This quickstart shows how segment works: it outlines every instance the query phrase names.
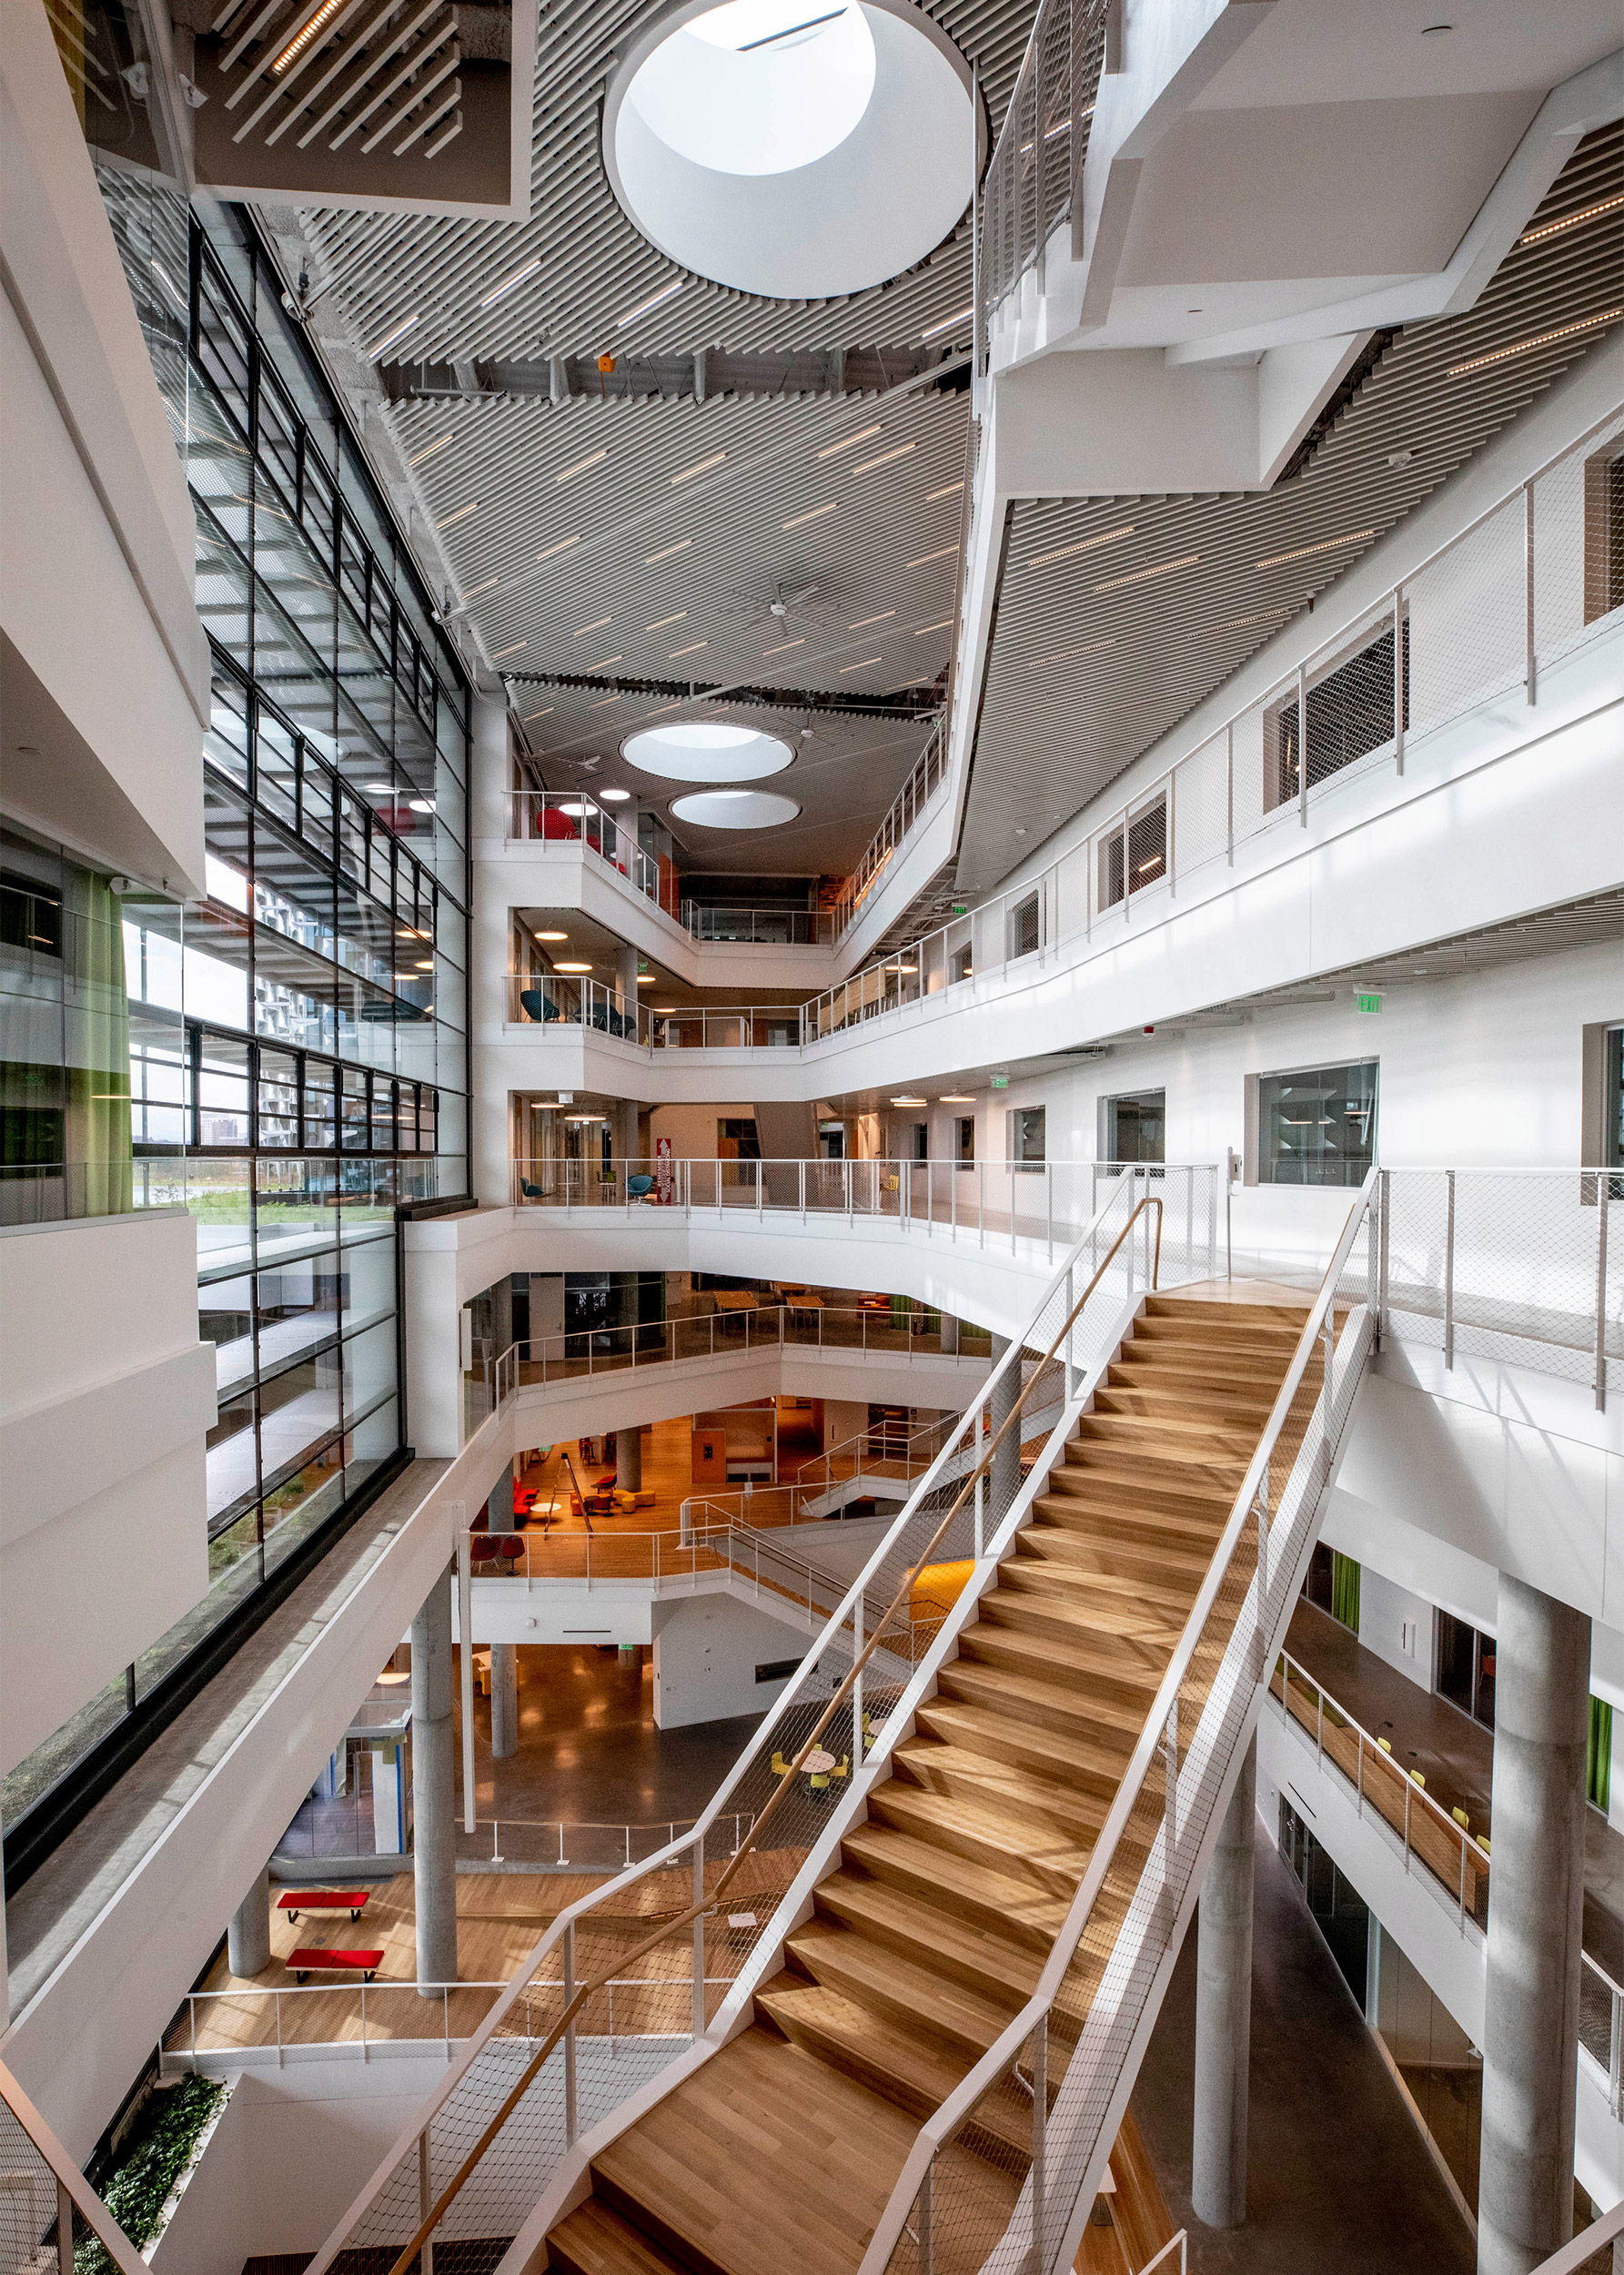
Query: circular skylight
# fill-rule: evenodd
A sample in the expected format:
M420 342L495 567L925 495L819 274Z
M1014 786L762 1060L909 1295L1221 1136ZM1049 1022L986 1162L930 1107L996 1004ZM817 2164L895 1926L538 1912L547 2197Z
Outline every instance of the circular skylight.
M695 825L731 830L764 829L777 826L794 819L802 809L793 800L776 794L741 789L725 789L691 793L673 802L671 810L674 818Z
M695 722L644 731L630 736L622 745L623 755L637 770L671 780L706 784L732 784L758 780L776 774L792 763L793 749L779 738L745 727ZM753 0L736 0L736 5L753 5Z
M793 299L848 294L883 281L920 261L955 228L969 203L977 129L968 65L942 30L908 0L732 0L713 8L685 0L630 46L609 86L604 116L604 160L618 197L643 235L682 267L739 290Z

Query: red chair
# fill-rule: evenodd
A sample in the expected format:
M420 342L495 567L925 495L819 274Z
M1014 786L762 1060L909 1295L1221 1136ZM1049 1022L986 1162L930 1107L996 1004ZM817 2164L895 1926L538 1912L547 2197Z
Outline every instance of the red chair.
M541 816L541 835L544 840L578 840L580 834L575 821L556 808L544 805Z

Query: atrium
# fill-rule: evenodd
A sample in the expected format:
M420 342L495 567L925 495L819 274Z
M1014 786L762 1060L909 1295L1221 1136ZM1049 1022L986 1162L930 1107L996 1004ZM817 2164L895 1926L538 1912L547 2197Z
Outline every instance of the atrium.
M1424 2275L1624 2272L1624 21L1607 0L4 0L0 34L0 2275Z

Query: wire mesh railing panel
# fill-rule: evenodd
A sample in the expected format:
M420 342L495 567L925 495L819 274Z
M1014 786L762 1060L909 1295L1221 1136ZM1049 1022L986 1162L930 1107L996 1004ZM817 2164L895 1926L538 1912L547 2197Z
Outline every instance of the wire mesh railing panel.
M1409 639L1409 733L1419 735L1446 723L1470 706L1522 682L1526 664L1527 592L1523 502L1519 493L1405 584Z
M1622 416L1532 483L1532 637L1538 668L1547 669L1598 634L1617 626L1616 581L1608 568L1606 500L1609 482L1617 481L1617 460L1624 422Z

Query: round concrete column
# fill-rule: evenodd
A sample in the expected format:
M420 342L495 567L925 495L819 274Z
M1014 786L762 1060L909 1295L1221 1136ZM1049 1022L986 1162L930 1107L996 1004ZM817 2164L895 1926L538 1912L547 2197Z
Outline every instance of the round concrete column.
M237 1977L255 1977L271 1963L271 1949L269 1922L270 1893L268 1862L257 1876L229 1921L227 1934L227 1961L230 1973Z
M1020 1487L1019 1424L1008 1432L994 1456L988 1477L987 1532L989 1536L1011 1509ZM1018 1400L1022 1385L1018 1360L993 1388L990 1400L990 1437L995 1437ZM1009 1340L994 1333L991 1337L993 1367L996 1368L1009 1347Z
M412 1758L417 1965L419 1984L450 1982L458 1977L457 1924L455 1900L455 1796L452 1706L452 1631L449 1571L439 1577L411 1624Z
M1585 1848L1584 1826L1590 1639L1589 1618L1504 1572L1499 1576L1491 1815L1493 1844L1488 1926L1478 2258L1479 2275L1526 2275L1572 2238L1576 2081Z
M616 1431L617 1485L620 1490L636 1492L642 1489L642 1433L640 1428L622 1427Z
M1246 2205L1247 2131L1255 1849L1256 1738L1249 1744L1199 1899L1192 2201L1196 2216L1209 2227L1227 2230L1245 2223Z
M518 1719L516 1645L497 1642L490 1646L491 1751L495 1760L512 1758L518 1749ZM504 1471L488 1502L488 1523L492 1532L509 1532L516 1530L513 1507L513 1471Z

